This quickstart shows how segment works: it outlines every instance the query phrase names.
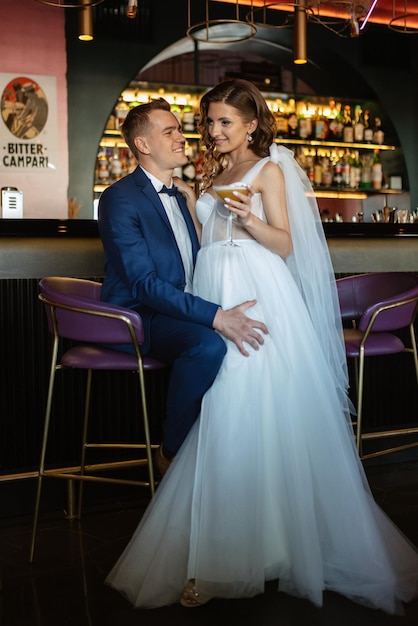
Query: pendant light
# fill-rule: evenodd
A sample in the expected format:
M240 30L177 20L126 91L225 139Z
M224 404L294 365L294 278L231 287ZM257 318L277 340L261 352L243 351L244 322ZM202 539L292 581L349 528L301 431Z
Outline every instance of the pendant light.
M256 34L257 30L254 24L245 19L245 15L242 15L243 11L249 9L243 3L241 6L239 0L230 0L228 4L235 5L231 9L230 17L224 17L225 13L221 11L219 0L188 0L188 26L186 32L187 36L194 41L207 43L220 44L234 43L250 39ZM253 7L253 0L247 0L251 10ZM204 12L205 20L200 19ZM196 15L200 16L195 18Z
M79 9L81 4L84 4L85 7L93 7L98 5L104 2L104 0L81 0L77 1L59 0L35 0L42 4L58 8L72 8Z
M79 25L79 34L78 36L81 41L92 41L94 37L93 32L93 8L89 4L89 0L80 0L80 8L78 9Z
M307 64L307 23L306 4L306 0L297 0L295 7L294 37L294 63L299 65L300 64Z
M93 40L93 7L98 5L104 2L104 0L37 0L39 3L57 8L68 9L73 8L78 10L79 26L79 39L83 41L89 41Z

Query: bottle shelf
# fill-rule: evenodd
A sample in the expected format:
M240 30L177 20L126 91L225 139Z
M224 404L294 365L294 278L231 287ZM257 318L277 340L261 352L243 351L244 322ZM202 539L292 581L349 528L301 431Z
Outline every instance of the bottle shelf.
M394 190L383 188L379 189L365 188L343 188L332 187L328 188L314 188L314 193L317 198L334 199L358 199L362 200L374 195L391 195L402 194L403 190Z
M384 134L374 134L370 143L371 135L354 135L357 141L342 141L353 137L344 133L342 104L331 98L313 96L297 98L292 94L265 93L266 102L276 118L278 133L275 139L276 144L285 146L294 151L296 159L314 185L314 193L317 198L349 200L363 200L371 196L405 193L401 190L387 188L390 180L390 169L398 167L397 157L391 153L397 150L396 137L388 135L384 144ZM199 100L207 87L132 82L130 86L122 93L114 110L107 120L106 128L100 141L96 169L94 192L99 194L119 178L122 160L123 177L136 167L136 163L123 138L121 128L126 110L140 102L145 102L162 95L170 104L182 127L191 130L183 130L191 170L195 167L200 149L200 135L197 131L199 111ZM377 103L364 104L364 124L370 129L372 116L376 124L380 117ZM353 127L363 122L357 115L357 110L362 106L352 103L343 109L352 108L351 117ZM372 169L377 162L384 168L381 181L376 176L377 168ZM379 188L356 186L370 181L383 187ZM193 184L193 176L183 171L183 177L189 184ZM279 122L284 115L287 124ZM358 169L361 173L361 178L356 179ZM195 115L185 117L186 112ZM124 111L119 110L122 103ZM347 169L347 160L351 169ZM377 157L372 153L380 153ZM401 186L401 182L393 186ZM344 186L340 185L342 179Z
M275 138L277 144L306 146L309 147L327 147L331 149L346 148L370 150L377 150L393 151L397 148L392 145L369 143L341 142L337 141L331 141L311 139ZM99 145L103 147L118 147L126 148L127 146L123 139L119 130L107 130L100 141ZM183 133L186 139L190 139L199 140L201 136L197 133Z
M103 136L99 144L100 147L111 148L127 148L127 145L123 139L124 138L111 137Z
M320 140L314 140L286 138L275 138L276 143L290 146L294 145L306 147L321 148L327 148L335 150L345 148L349 148L361 150L383 150L392 151L396 149L394 145L367 143L354 143ZM369 188L356 188L329 186L331 187L314 187L315 196L318 198L333 199L365 199L370 196L374 195L391 194L401 194L404 190L395 190L384 188L379 189ZM127 148L119 130L106 130L100 142L100 147L111 148ZM112 183L94 184L94 193L100 193ZM184 133L185 138L198 141L201 136L197 133Z
M375 195L398 195L405 192L402 190L395 190L383 188L382 189L360 188L343 188L331 187L329 188L314 188L314 193L317 198L325 198L332 199L330 198L351 199L365 199L370 196ZM102 193L111 183L107 184L94 184L94 193Z
M317 147L327 147L331 149L346 148L372 150L387 150L392 151L396 149L396 147L392 145L369 143L344 142L320 140L312 139L313 140L305 139L281 138L276 138L275 143L294 145Z

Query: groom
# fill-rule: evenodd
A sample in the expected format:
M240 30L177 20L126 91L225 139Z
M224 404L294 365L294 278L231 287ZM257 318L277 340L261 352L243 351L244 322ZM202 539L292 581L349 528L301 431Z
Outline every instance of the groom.
M122 129L125 140L140 166L104 191L99 201L99 230L105 253L105 277L102 289L102 300L137 310L142 316L145 334L143 352L172 366L168 390L166 414L163 426L163 442L157 451L155 461L160 474L164 474L199 414L202 397L214 381L226 352L226 345L222 336L233 341L243 355L248 356L244 341L257 350L264 340L261 333L267 333L266 325L247 317L245 313L256 301L248 301L228 310L223 310L216 304L190 294L194 267L199 244L195 228L183 196L171 188L173 169L182 166L188 161L185 152L185 140L175 116L171 113L169 104L162 98L136 107L129 112Z

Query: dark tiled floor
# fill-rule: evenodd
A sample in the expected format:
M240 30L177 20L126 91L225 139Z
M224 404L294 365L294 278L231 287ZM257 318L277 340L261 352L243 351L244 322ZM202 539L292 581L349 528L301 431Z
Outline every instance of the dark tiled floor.
M178 605L149 611L135 610L116 592L106 586L103 581L136 527L146 504L145 495L142 491L142 502L134 502L126 493L117 501L92 505L87 496L83 522L69 522L59 512L43 514L34 565L28 563L30 532L30 515L12 519L4 517L0 522L0 568L2 579L2 592L0 596L0 623L4 626L157 626L164 624L177 625L228 626L243 623L259 626L418 626L418 600L407 607L405 617L392 617L357 605L333 593L326 593L323 608L318 610L307 602L274 592L274 588L268 587L263 595L251 599L231 601L216 600L198 609L184 609ZM418 545L418 461L369 466L367 473L376 499L396 523L414 543ZM4 506L9 497L33 499L33 482L29 485L0 483L0 495ZM48 481L59 486L60 498L64 489L62 481ZM58 508L55 491L47 498Z

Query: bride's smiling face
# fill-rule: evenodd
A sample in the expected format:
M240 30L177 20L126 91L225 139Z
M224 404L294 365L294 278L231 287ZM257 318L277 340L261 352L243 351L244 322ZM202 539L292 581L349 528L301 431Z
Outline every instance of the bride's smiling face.
M223 153L228 153L241 147L248 145L248 135L255 130L257 124L256 119L246 123L238 110L232 106L221 102L212 102L208 108L207 118L208 130L210 135L214 141L217 151Z

